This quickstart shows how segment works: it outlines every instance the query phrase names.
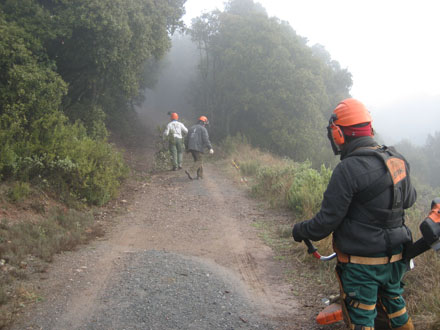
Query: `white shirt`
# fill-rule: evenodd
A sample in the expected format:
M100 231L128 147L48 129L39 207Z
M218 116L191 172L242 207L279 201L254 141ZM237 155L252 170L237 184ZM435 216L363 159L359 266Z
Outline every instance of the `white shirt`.
M182 138L182 132L184 132L186 134L188 131L186 127L180 122L176 120L173 120L167 124L167 126L164 132L164 136L167 136L171 133L173 133L174 137L177 138Z

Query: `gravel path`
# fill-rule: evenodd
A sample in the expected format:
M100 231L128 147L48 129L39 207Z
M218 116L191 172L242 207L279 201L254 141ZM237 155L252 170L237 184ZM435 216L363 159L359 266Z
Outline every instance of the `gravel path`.
M220 276L221 270L217 267L211 266L199 260L161 251L147 251L130 254L124 261L119 277L108 284L103 293L98 299L99 309L84 323L78 325L77 329L127 329L269 329L276 328L260 318L254 306L250 305L244 295L244 291L234 278L225 276L225 272Z

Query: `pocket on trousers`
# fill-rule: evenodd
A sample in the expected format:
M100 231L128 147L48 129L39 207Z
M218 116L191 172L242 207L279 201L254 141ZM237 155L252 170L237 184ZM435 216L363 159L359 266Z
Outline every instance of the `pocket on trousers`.
M349 299L358 300L360 295L360 288L357 286L348 285L344 285L344 291L346 295Z

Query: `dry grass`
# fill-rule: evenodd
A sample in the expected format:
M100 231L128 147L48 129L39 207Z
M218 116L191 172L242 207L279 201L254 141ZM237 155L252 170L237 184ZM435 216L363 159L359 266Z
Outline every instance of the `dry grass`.
M413 318L417 328L424 329L440 329L440 254L435 253L432 249L419 256L414 259L415 268L404 276L406 284L405 290L408 309ZM419 225L428 214L431 202L434 194L425 194L426 187L422 187L416 205L407 212L407 224L414 236L414 241L421 237L419 229Z
M0 210L0 328L9 323L17 309L30 301L39 301L37 297L29 290L25 289L26 279L33 273L44 272L47 266L47 262L51 261L54 255L59 252L73 249L78 245L98 236L102 236L104 232L101 226L94 222L94 218L91 214L64 208L57 202L49 198L44 194L27 185L19 184L13 184L7 185L3 184L0 188L0 201L2 202Z

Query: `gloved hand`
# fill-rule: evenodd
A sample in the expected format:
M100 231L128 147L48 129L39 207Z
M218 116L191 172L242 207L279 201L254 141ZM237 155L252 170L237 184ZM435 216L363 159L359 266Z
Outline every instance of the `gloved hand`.
M212 149L210 149L209 152L210 154L214 154L214 150Z
M295 241L298 242L302 242L307 237L303 237L300 233L300 224L298 223L296 224L295 224L292 231L292 235Z

